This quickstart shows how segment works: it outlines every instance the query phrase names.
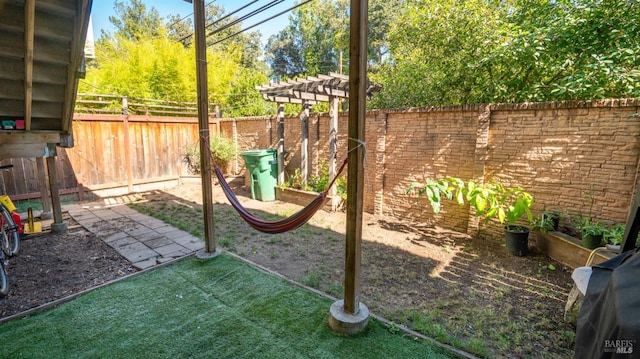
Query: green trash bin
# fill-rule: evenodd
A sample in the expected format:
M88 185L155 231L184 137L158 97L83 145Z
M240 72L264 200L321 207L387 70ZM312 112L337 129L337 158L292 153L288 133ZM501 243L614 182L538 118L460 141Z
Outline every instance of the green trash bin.
M252 198L262 201L275 201L275 188L277 184L277 155L275 149L260 149L256 150L251 150L240 153L245 161L246 170L249 172L251 191Z

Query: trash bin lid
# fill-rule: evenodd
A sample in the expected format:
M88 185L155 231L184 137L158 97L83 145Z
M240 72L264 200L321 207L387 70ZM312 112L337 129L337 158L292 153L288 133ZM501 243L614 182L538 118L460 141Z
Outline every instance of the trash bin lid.
M254 150L249 150L241 153L240 155L244 157L254 157L271 156L275 153L275 149L256 149Z

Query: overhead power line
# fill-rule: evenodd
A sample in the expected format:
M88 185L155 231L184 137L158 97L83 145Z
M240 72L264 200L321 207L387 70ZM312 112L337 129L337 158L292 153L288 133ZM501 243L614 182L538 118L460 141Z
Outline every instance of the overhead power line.
M216 20L209 24L205 25L205 29L206 29L216 24L234 14L257 2L260 0L254 0L227 14L219 19ZM193 32L180 38L179 41L183 41L193 36Z
M206 37L210 36L241 22L249 19L285 1L286 0L274 0L269 3L244 15L228 24L226 24L208 33ZM261 21L234 33L212 43L207 45L208 46L214 45L238 35L253 28L291 11L314 0L306 0L299 4L295 5L280 12ZM259 0L255 0L248 3L205 26L205 29L210 27L216 24L234 14L244 9L258 1ZM178 41L183 41L192 37L193 33L181 37Z
M230 27L250 18L260 13L265 11L274 6L284 2L284 0L275 0L270 3L265 5L227 24L223 25L223 26L212 31L207 34L207 37L220 32Z
M188 14L170 24L166 27L171 27L179 23L192 16L193 16L193 12L192 12ZM218 0L212 0L205 4L205 6L209 6Z
M301 6L313 1L314 0L307 0L305 1L281 12L261 21L241 30L235 33L225 37L212 43L207 45L207 47L210 46L214 45L231 38L264 23L282 15Z

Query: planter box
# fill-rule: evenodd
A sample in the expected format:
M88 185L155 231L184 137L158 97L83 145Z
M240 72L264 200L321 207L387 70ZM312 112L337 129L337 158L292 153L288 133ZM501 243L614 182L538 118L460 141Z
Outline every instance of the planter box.
M313 192L290 188L286 188L284 189L276 187L276 199L284 202L296 204L301 206L305 206L318 196L318 192ZM328 196L328 200L322 210L329 211L335 211L340 205L342 200L340 197L336 197ZM333 202L335 205L331 206Z
M591 251L581 245L581 241L564 233L551 231L546 233L536 232L535 248L549 257L565 265L574 269L585 265ZM613 257L617 254L613 252L598 252L593 259L592 264L597 264Z

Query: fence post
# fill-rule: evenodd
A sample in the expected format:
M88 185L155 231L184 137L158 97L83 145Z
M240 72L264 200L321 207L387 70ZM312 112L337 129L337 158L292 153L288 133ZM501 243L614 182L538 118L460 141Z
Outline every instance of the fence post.
M133 184L133 167L132 160L130 136L128 118L128 104L126 96L122 98L122 115L121 119L123 124L124 139L125 145L124 154L125 152L125 162L127 181L128 193L134 193Z

